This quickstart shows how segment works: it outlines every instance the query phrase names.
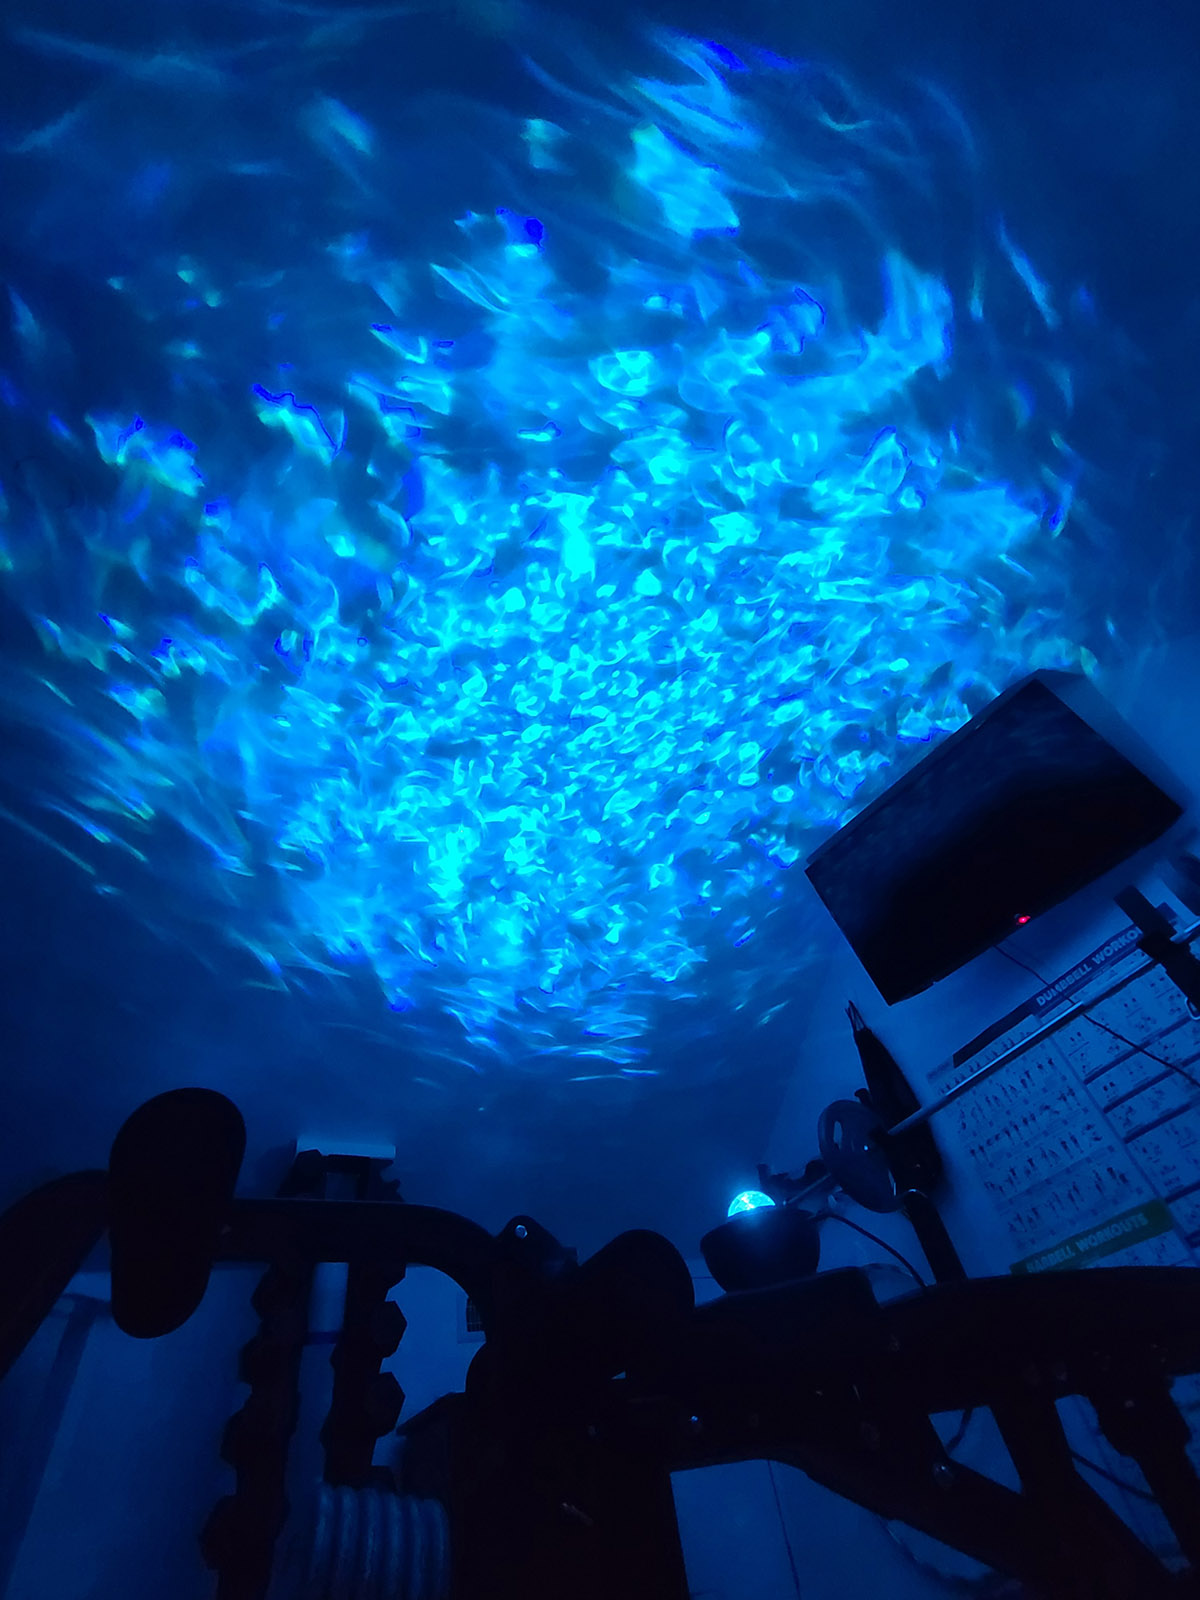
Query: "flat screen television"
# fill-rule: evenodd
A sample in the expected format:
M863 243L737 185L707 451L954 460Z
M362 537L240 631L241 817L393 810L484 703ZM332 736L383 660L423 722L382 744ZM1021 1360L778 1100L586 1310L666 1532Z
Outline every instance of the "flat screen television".
M814 852L806 863L806 874L888 1005L910 997L953 972L1030 920L1055 906L1164 834L1184 814L1172 781L1085 677L1043 670L1015 684L944 740Z

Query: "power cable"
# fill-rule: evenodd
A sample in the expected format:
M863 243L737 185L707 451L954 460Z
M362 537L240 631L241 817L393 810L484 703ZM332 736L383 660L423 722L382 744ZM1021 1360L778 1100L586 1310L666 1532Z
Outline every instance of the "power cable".
M834 1220L842 1223L865 1237L896 1258L922 1289L928 1288L926 1281L909 1260L898 1250L881 1238L850 1219L836 1212L826 1209L814 1214L814 1221Z
M1139 1053L1183 1078L1195 1088L1200 1091L1200 1081L1178 1065L1155 1055L1144 1047L1128 1039L1118 1031L1099 1021L1084 1011L1079 1014L1094 1026L1109 1034ZM1048 986L1048 981L1033 968L1000 945L996 945L997 950L1008 959L1031 974L1042 984Z

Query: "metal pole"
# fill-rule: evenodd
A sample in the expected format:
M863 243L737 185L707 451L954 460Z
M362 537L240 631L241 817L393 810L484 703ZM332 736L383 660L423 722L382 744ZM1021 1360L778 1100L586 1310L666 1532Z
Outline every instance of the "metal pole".
M794 1194L788 1196L784 1204L790 1206L795 1205L825 1189L830 1189L836 1186L832 1175L827 1172Z
M973 1074L887 1131L891 1135L898 1135L921 1125L1040 1040L1052 1034L1075 1017L1084 1013L1092 1006L1116 992L1157 964L1153 958L1148 957L1134 969L1097 996L1071 1004L1062 1012ZM1175 945L1186 946L1200 931L1200 918L1170 941Z

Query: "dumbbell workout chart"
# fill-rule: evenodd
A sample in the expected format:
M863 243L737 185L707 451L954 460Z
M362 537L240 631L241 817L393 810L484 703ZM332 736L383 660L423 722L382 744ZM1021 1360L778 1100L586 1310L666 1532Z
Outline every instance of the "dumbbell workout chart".
M1158 965L1130 977L1146 959L1136 944L1140 933L1131 925L962 1048L930 1074L931 1090L939 1096L1012 1049L1019 1052L991 1077L938 1115L972 1163L986 1192L1006 1225L1012 1248L1011 1271L1022 1272L1081 1267L1103 1260L1107 1265L1176 1265L1200 1263L1200 1025L1177 988ZM1021 1052L1020 1043L1072 1003L1085 1011Z
M1010 1061L939 1114L936 1125L945 1128L970 1162L1008 1231L1012 1273L1108 1266L1200 1265L1200 1023L1168 975L1157 964L1132 977L1145 962L1137 928L1130 925L967 1044L930 1074L931 1091L940 1096L1012 1049L1018 1051ZM1128 1508L1133 1526L1162 1554L1175 1544L1158 1509L1135 1501ZM1200 1384L1195 1378L1177 1381L1174 1396L1193 1432L1192 1460L1200 1461ZM1097 1429L1090 1454L1127 1480L1132 1465L1117 1456ZM1086 1009L1022 1051L1021 1042L1074 1003Z

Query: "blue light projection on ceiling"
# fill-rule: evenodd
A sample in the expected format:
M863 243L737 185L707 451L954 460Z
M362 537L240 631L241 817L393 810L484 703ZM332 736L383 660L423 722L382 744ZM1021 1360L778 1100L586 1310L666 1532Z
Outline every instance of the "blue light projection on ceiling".
M47 834L111 891L119 856L168 876L179 832L202 846L186 888L222 934L255 954L263 983L285 987L313 974L372 973L392 1010L455 1019L460 1057L478 1068L534 1050L569 1074L654 1072L644 1040L653 1007L702 992L715 939L736 949L762 935L790 871L811 845L887 783L897 756L958 725L1015 676L1039 666L1094 667L1070 631L1057 539L1072 501L1073 467L1062 437L1003 455L979 418L958 326L987 323L988 287L1047 339L1059 325L1053 293L1000 229L964 303L892 235L862 173L876 155L893 188L922 178L919 136L858 101L834 115L813 70L721 45L660 37L667 76L558 93L558 118L509 119L508 186L458 217L454 243L424 256L380 220L403 204L403 168L385 129L325 93L306 101L298 123L311 181L338 189L337 227L280 244L276 262L242 260L236 234L207 254L158 251L110 278L177 397L115 411L53 393L53 306L12 294L15 360L1 393L90 490L67 505L6 490L0 581L34 623L46 652L31 681L7 687L7 708L55 731L65 755L60 792L39 795ZM1040 400L1004 366L1004 335L993 335L991 375L1028 441ZM786 971L788 952L765 941L752 983L729 1001L754 1010ZM136 204L151 206L179 180L166 159L131 178ZM71 126L29 135L19 154L71 147ZM226 152L229 170L270 173L271 159Z

